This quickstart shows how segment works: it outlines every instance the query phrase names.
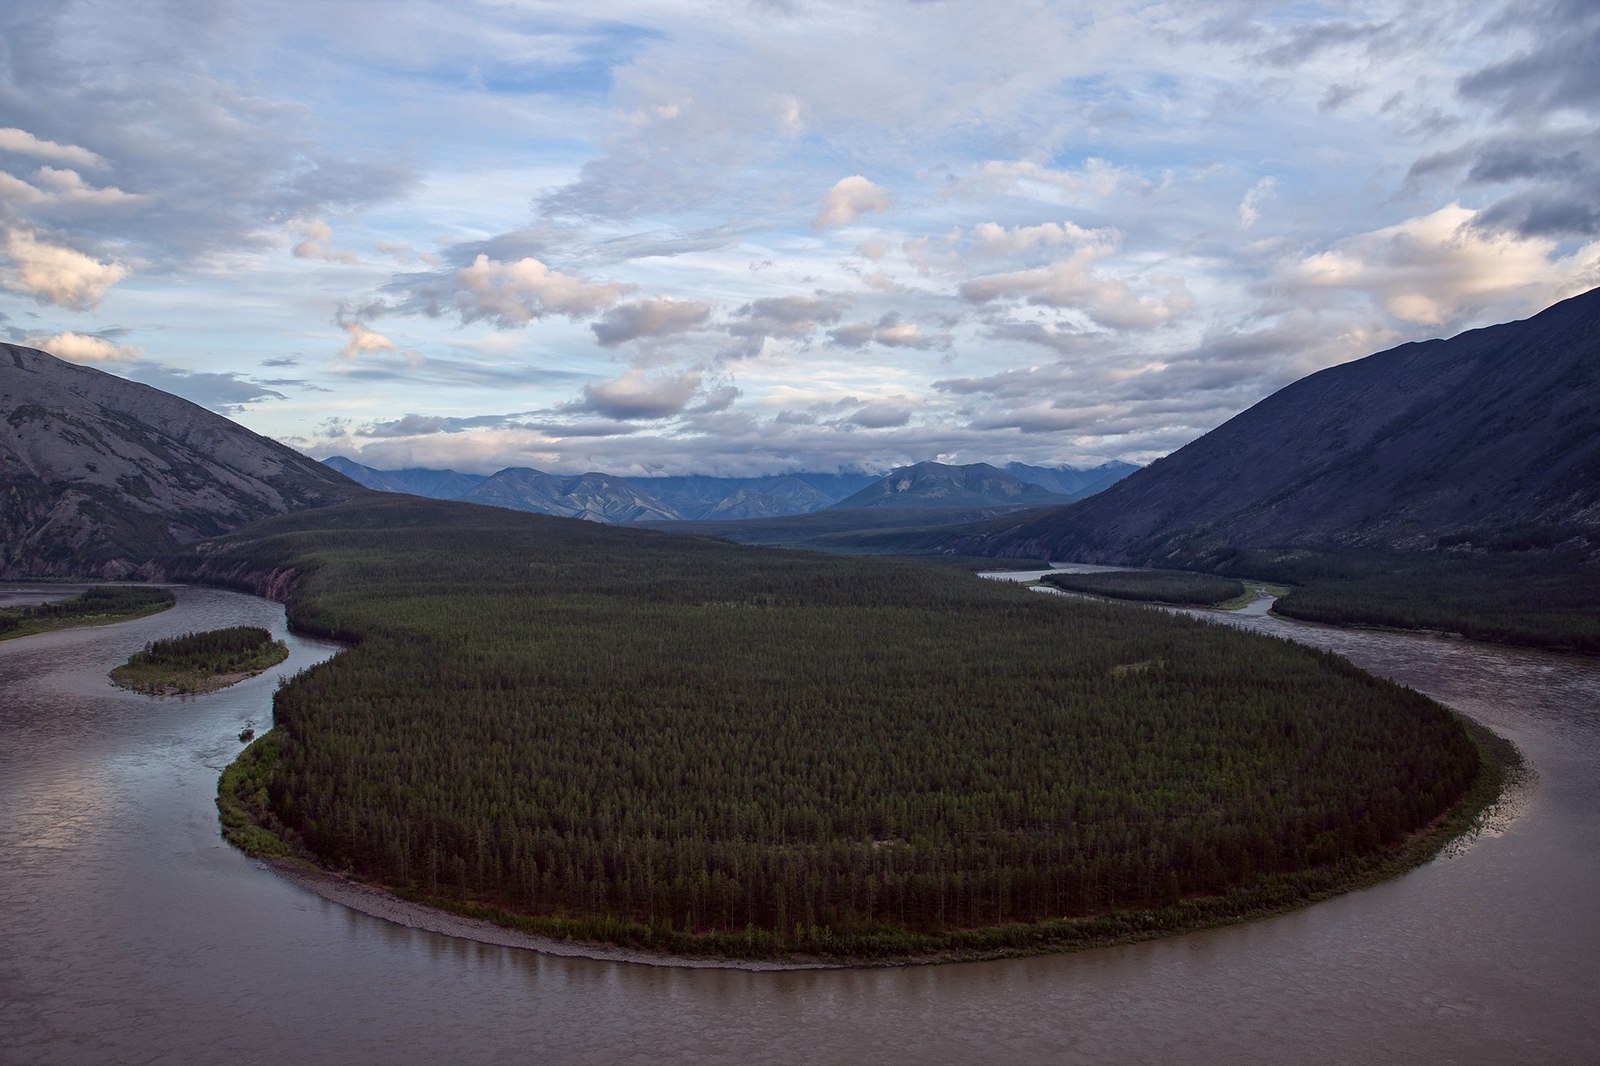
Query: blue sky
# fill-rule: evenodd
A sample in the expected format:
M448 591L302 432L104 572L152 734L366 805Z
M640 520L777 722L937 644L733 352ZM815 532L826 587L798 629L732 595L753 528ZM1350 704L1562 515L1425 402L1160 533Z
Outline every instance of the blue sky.
M1589 0L1302 3L715 2L128 2L16 1L0 10L0 336L181 394L319 457L341 452L378 467L744 474L941 461L1146 462L1185 443L1297 377L1383 348L1527 315L1600 281L1600 8Z

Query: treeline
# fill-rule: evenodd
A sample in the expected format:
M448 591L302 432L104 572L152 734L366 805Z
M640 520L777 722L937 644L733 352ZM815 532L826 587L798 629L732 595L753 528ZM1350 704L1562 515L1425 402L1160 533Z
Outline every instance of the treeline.
M1149 570L1075 574L1050 574L1041 579L1045 583L1063 590L1120 599L1149 602L1209 606L1242 597L1246 588L1239 580L1213 575L1173 570Z
M264 786L271 814L322 861L430 898L510 909L574 933L683 947L688 934L717 949L763 953L818 946L871 953L968 930L1150 907L1341 871L1377 858L1452 806L1476 778L1480 755L1450 713L1426 699L1299 646L1150 611L1050 598L939 568L749 548L392 496L271 521L208 547L204 575L295 568L303 577L289 611L295 625L360 645L288 683L276 698L281 750Z
M1228 573L1290 583L1297 587L1274 604L1275 612L1308 621L1450 631L1491 642L1600 653L1600 566L1573 552L1534 552L1506 554L1437 552L1419 553L1332 552L1297 549L1248 549L1238 552L1221 567Z
M176 601L172 592L168 589L133 586L112 586L89 589L78 595L50 603L0 610L0 637L26 635L51 629L144 615L173 606Z

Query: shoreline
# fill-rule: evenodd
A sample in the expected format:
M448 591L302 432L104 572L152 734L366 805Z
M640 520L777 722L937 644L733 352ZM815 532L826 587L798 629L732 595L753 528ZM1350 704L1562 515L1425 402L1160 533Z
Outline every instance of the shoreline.
M683 969L719 969L759 972L817 970L852 968L867 964L693 957L650 952L593 942L562 940L515 930L490 922L403 899L377 886L318 868L310 868L288 860L257 858L253 862L303 889L333 903L403 927L495 946L523 949L558 957Z

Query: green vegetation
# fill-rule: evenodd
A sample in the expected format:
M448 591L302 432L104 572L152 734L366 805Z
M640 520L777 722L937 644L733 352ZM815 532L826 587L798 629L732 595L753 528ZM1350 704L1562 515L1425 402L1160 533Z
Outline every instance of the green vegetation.
M90 589L76 596L50 603L0 610L0 640L79 626L107 624L149 615L172 607L176 601L172 592L166 589L135 586L112 586Z
M1308 621L1458 632L1472 639L1600 654L1600 567L1570 553L1542 552L1499 554L1434 552L1422 553L1326 552L1298 549L1247 549L1230 556L1220 567L1224 572L1287 582L1297 586L1273 606L1277 613Z
M298 628L357 644L279 690L276 729L251 745L223 780L219 802L230 838L249 850L307 854L415 897L543 932L685 952L878 958L1045 950L1238 919L1364 883L1433 853L1440 819L1484 779L1481 753L1448 710L1320 652L1155 611L1053 597L924 565L772 551L403 497L378 497L269 521L204 546L195 577L246 584L265 572L299 571L290 617Z
M268 631L259 627L237 626L153 642L111 671L111 677L118 685L153 695L190 694L215 690L257 674L287 658L289 650L283 641L274 641Z
M1176 604L1211 606L1240 598L1246 594L1245 586L1238 580L1193 572L1170 570L1148 570L1077 574L1051 574L1042 579L1044 583L1068 591L1119 599Z

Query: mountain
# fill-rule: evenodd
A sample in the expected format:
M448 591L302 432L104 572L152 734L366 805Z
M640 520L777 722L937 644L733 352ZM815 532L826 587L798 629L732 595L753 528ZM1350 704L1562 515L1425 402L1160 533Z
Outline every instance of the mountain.
M1199 439L1084 501L953 542L950 550L1116 563L1205 565L1241 547L1344 547L1398 551L1562 545L1600 549L1600 293L1598 289L1558 304L1527 320L1470 331L1450 339L1412 343L1325 370L1291 384Z
M334 456L323 460L324 464L345 475L364 487L377 491L409 494L436 499L458 499L486 480L485 476L463 473L452 470L436 470L424 468L410 468L386 471L369 467L342 456Z
M741 488L718 501L705 514L696 517L717 520L747 519L786 516L809 513L826 508L836 500L796 477L780 477L772 479L763 479L756 484Z
M642 491L657 497L686 519L748 518L811 513L846 497L876 480L875 476L862 473L796 473L739 478L692 475L629 478L630 482Z
M1074 499L1084 497L1099 492L1139 469L1135 464L1119 461L1114 461L1094 467L1080 468L1065 466L1051 468L1027 465L1017 462L1008 463L1003 470L1025 482L1038 485L1052 492Z
M636 489L625 479L594 472L568 477L550 474L529 468L507 468L496 473L459 498L464 501L524 511L612 523L621 523L645 520L674 520L682 517L659 500Z
M187 401L104 372L62 361L42 351L6 344L0 350L0 564L0 576L91 575L122 578L153 557L265 517L327 505L362 491L353 481L311 459Z
M986 463L953 466L932 462L924 462L896 470L831 507L840 510L881 507L954 507L996 505L1045 505L1061 502L1062 497L1038 485L1025 482Z

